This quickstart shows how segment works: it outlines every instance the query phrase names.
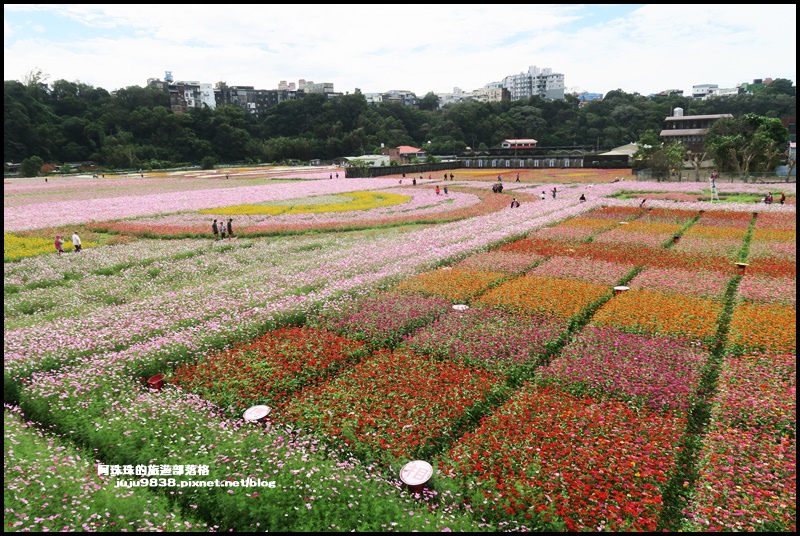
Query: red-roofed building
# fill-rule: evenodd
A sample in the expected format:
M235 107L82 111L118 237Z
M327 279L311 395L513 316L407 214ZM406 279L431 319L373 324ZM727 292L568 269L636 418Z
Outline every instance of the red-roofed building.
M500 146L504 149L529 149L536 148L537 144L537 140L533 139L505 139Z
M421 149L410 146L400 146L392 148L381 148L381 154L389 156L391 159L396 160L402 163L408 163L414 156L421 161L426 160L427 153Z

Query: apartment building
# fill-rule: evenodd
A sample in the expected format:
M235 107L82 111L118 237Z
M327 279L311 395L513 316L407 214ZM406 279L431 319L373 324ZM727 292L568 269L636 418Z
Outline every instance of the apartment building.
M563 100L565 92L564 75L557 73L553 73L552 68L540 68L536 66L530 66L527 72L523 72L515 75L511 75L504 78L502 83L503 87L509 90L512 101L523 99L535 96L550 100Z

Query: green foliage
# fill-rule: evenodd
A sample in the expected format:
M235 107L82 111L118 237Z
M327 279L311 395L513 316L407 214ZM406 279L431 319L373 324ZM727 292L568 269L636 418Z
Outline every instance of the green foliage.
M279 103L257 116L235 105L196 109L178 114L171 112L168 95L155 88L130 86L114 92L60 79L48 85L44 74L35 72L26 83L5 81L5 162L19 162L37 155L45 162L71 162L92 160L107 169L162 169L180 162L198 164L211 157L217 163L327 160L349 155L372 154L383 146L411 145L425 148L429 154L460 154L467 146L483 152L507 138L534 137L541 146L584 146L612 148L661 130L663 119L678 105L689 115L729 113L740 119L751 113L766 120L796 115L795 91L790 80L777 79L757 93L698 101L682 97L647 97L618 90L609 92L604 99L579 107L575 97L549 101L536 97L517 101L484 103L469 101L439 107L439 98L431 91L421 98L418 110L392 101L371 107L362 93L333 98L312 94ZM752 145L767 153L764 158L752 159L750 168L768 169L774 162L777 124L759 120L756 124L765 134ZM741 141L733 139L723 149L734 147L739 154Z
M214 169L215 165L215 159L211 156L205 156L201 161L201 165L202 169L207 170Z
M783 152L783 148L789 138L788 132L779 119L748 113L738 118L724 118L715 122L706 134L705 145L706 151L714 160L718 168L723 171L733 171L739 173L747 173L753 170L765 171L770 170L778 163Z
M35 177L39 176L41 169L44 164L43 159L38 156L33 156L22 161L20 167L20 172L23 177Z

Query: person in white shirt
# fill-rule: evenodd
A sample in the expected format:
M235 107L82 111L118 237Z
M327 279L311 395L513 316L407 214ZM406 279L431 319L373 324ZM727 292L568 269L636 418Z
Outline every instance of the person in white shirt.
M81 241L81 240L76 231L72 236L72 242L76 253L82 250Z

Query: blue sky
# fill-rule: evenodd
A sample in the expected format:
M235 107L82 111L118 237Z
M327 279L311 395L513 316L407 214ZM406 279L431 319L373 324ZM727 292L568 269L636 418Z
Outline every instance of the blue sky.
M38 70L51 82L61 79L80 82L107 89L146 84L148 78L162 78L170 70L176 80L252 85L259 89L275 89L281 80L297 83L299 79L333 83L336 91L384 92L393 89L411 90L421 96L430 91L446 93L457 87L469 91L536 66L564 74L567 89L604 93L616 89L648 95L666 89L682 89L688 95L693 85L710 83L726 88L758 78L787 78L796 82L796 4L732 5L688 4L522 4L444 5L400 4L384 5L326 4L282 5L90 4L4 4L4 80L23 80Z

